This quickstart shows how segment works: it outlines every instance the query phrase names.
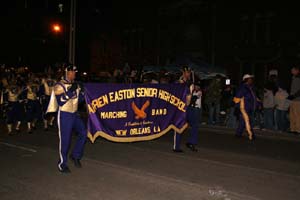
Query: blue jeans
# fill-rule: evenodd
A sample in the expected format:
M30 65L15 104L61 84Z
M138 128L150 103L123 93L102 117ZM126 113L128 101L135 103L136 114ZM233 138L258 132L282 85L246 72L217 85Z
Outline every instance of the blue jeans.
M274 112L272 108L265 108L264 111L264 128L272 130L274 129Z
M227 114L226 123L226 127L232 128L236 128L237 126L237 118L234 113L235 109L235 107L231 107L229 110L229 112Z
M278 129L278 130L282 131L286 131L288 127L288 121L287 116L288 112L286 111L276 109L276 122Z

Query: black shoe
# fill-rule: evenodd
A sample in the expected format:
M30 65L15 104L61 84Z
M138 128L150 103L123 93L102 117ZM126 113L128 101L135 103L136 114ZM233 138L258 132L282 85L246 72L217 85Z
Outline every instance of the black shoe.
M44 131L47 132L48 130L48 128L44 128Z
M240 135L237 135L236 133L235 138L240 139L244 136Z
M75 167L79 168L83 168L82 167L81 163L79 159L76 159L72 156L70 156L70 158L73 162Z
M58 168L59 172L64 173L71 173L70 169L66 166L67 167L65 167L61 169Z
M249 134L248 137L249 141L253 141L257 138L256 137L254 134L250 136Z
M186 146L192 151L197 152L198 151L196 147L194 147L196 146L190 143L186 143Z
M176 153L183 153L183 150L179 149L173 149L173 152Z

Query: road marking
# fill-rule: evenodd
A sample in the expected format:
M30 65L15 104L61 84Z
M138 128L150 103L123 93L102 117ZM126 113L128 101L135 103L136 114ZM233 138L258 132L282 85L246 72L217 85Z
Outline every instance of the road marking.
M4 142L0 142L0 144L4 145L5 146L12 147L10 148L15 148L30 152L35 153L37 152L37 150L30 148L29 148L22 146L12 144Z

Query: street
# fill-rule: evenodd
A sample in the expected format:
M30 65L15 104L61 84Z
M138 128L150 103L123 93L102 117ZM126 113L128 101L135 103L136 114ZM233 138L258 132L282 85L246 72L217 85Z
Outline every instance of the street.
M185 132L182 147L184 153L172 153L172 134L169 133L162 137L152 141L132 143L114 143L98 138L93 145L89 140L86 144L85 154L82 160L83 168L78 170L69 160L70 174L63 174L59 173L56 166L58 158L58 140L56 128L46 132L41 129L36 131L31 135L24 132L11 136L6 135L5 127L1 125L0 142L0 156L1 160L0 177L0 200L25 199L81 199L110 199L114 200L121 199L139 200L144 199L154 199L158 200L173 199L233 200L238 199L246 200L263 199L278 200L299 199L300 193L300 137L286 134L282 135L274 133L263 134L259 133L257 139L253 142L249 142L246 137L239 139L235 138L233 130L220 127L202 126L199 131L199 139L198 152L192 152L184 146L187 136Z

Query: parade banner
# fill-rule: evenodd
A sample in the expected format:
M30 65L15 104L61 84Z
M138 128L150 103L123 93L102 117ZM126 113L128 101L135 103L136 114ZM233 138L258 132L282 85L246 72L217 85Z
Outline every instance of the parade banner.
M110 84L88 83L84 84L85 90L85 97L88 113L88 136L92 143L100 136L115 142L131 142L151 140L160 137L172 129L181 134L187 128L186 117L186 103L187 88L182 84Z

